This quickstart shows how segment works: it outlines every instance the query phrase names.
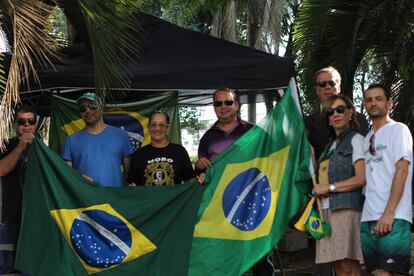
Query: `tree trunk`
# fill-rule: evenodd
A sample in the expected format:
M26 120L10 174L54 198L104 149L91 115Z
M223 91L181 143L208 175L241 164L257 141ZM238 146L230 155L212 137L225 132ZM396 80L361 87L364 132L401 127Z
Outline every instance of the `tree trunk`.
M237 43L236 27L236 23L238 8L238 0L232 0L229 5L225 8L218 11L214 16L212 25L213 25L212 29L210 33L213 36L227 40L233 42Z
M256 123L256 95L254 94L248 94L248 103L249 101L248 108L248 121L252 123Z

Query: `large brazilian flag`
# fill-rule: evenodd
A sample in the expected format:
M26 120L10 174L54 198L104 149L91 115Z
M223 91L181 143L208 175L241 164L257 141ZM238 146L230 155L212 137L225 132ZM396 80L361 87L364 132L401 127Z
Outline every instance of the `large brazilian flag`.
M213 166L207 172L206 186L193 183L164 187L127 187L117 188L105 187L84 180L78 173L68 166L51 150L37 140L29 148L23 203L23 219L17 254L17 268L33 276L56 275L69 276L94 274L101 275L241 275L270 250L282 237L288 227L288 223L302 204L306 202L307 187L310 179L308 168L310 154L302 119L288 89L276 107L261 123L254 127L213 160Z
M288 226L289 221L306 201L307 188L310 178L308 168L310 156L310 148L306 138L303 120L294 102L290 88L285 91L283 98L271 112L257 125L230 146L214 160L212 168L207 171L206 181L207 185L198 214L198 222L195 227L190 263L189 275L241 275L274 247L283 236Z
M79 276L91 274L102 275L186 275L188 271L189 257L196 214L204 188L198 183L193 182L180 185L161 187L125 187L121 188L105 187L85 180L39 140L35 140L29 149L28 156L29 160L25 180L22 218L23 222L18 245L16 260L16 268L33 276Z
M180 129L177 105L178 101L177 93L168 93L168 94L137 102L113 105L106 105L103 117L105 122L110 125L124 129L128 134L134 149L135 150L150 143L150 136L148 132L148 117L151 112L155 110L161 110L169 114L171 126L169 136L170 141L174 143L181 143ZM51 100L51 121L49 135L49 145L55 152L60 153L66 137L84 128L85 125L79 114L78 107L75 101L54 95Z

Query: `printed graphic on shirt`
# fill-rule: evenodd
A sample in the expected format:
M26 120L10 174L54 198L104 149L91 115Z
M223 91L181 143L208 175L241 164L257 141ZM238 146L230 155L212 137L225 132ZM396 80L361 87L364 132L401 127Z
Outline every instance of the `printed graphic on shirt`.
M155 186L170 185L174 184L174 170L172 165L174 160L170 158L161 157L163 158L156 158L152 160L149 160L145 170L145 185L151 186Z
M374 164L383 162L383 153L386 149L387 151L387 146L382 144L379 144L374 146L375 150L373 153L376 155L372 155L368 149L366 152L366 166L370 169L368 170L373 171L375 166Z

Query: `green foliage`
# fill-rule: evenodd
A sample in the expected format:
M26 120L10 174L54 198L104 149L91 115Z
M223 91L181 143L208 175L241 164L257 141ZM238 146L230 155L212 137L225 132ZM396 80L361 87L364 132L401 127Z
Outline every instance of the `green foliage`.
M0 90L4 92L1 102L0 109L0 147L3 148L5 142L10 136L12 125L12 119L13 109L16 104L20 102L20 97L19 93L21 84L28 84L30 80L38 81L36 70L36 65L45 66L51 65L51 58L58 56L56 43L48 32L50 24L49 16L53 10L53 6L42 1L34 0L16 0L12 1L0 1L0 8L1 14L0 21L0 25L5 28L11 42L12 52L10 63L7 69L8 72L6 77L4 69L0 74Z
M207 120L203 120L202 117L204 115L204 111L199 107L179 107L179 111L180 125L182 129L187 129L188 133L192 135L195 140L194 141L195 144L198 144L201 135L200 134L202 131L208 129L209 125L209 123Z
M294 24L294 53L298 61L299 75L305 100L314 111L318 108L318 102L315 94L313 74L319 69L328 65L332 65L338 69L342 77L342 92L351 98L353 97L354 80L355 74L360 85L375 81L380 81L393 88L393 97L396 102L393 115L398 121L408 122L408 114L404 111L413 109L406 105L412 103L408 90L412 85L413 68L414 20L414 0L363 0L359 1L329 0L303 0Z
M52 32L59 37L63 37L68 44L82 42L92 53L95 66L95 82L96 90L104 99L105 97L111 101L116 101L123 97L125 92L121 90L112 90L108 93L109 89L113 87L122 88L130 88L130 75L124 65L127 62L134 62L139 53L140 37L141 27L137 24L136 13L141 9L142 1L123 0L107 1L81 0L83 1L61 0L56 4L63 11L64 17L57 11L52 18L54 25Z
M200 108L196 107L179 107L179 111L180 125L183 128L190 128L197 129L199 126L200 119L203 114L202 110Z
M194 23L194 19L199 11L202 7L205 1L204 0L186 1L180 1L174 0L176 1L164 1L164 6L162 9L163 12L162 17L168 21L172 22L180 26L188 27Z
M49 19L51 22L50 28L48 31L59 46L64 47L68 46L68 27L66 18L64 14L60 8L59 7L55 7L55 8Z
M117 96L122 96L123 94L115 91L107 92L109 88L114 87L129 88L130 84L130 76L124 65L126 61L133 62L139 51L139 41L137 35L141 32L136 21L136 13L141 5L141 1L126 1L122 0L110 1L104 1L84 0L79 2L89 35L94 61L96 73L96 86L103 99L107 93L110 99L116 100Z

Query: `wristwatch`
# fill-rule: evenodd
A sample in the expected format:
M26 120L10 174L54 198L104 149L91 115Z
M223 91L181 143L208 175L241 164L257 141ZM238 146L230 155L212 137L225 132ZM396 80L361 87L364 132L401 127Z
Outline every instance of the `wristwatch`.
M332 183L334 184L329 184L329 192L335 192L336 190L336 183Z

